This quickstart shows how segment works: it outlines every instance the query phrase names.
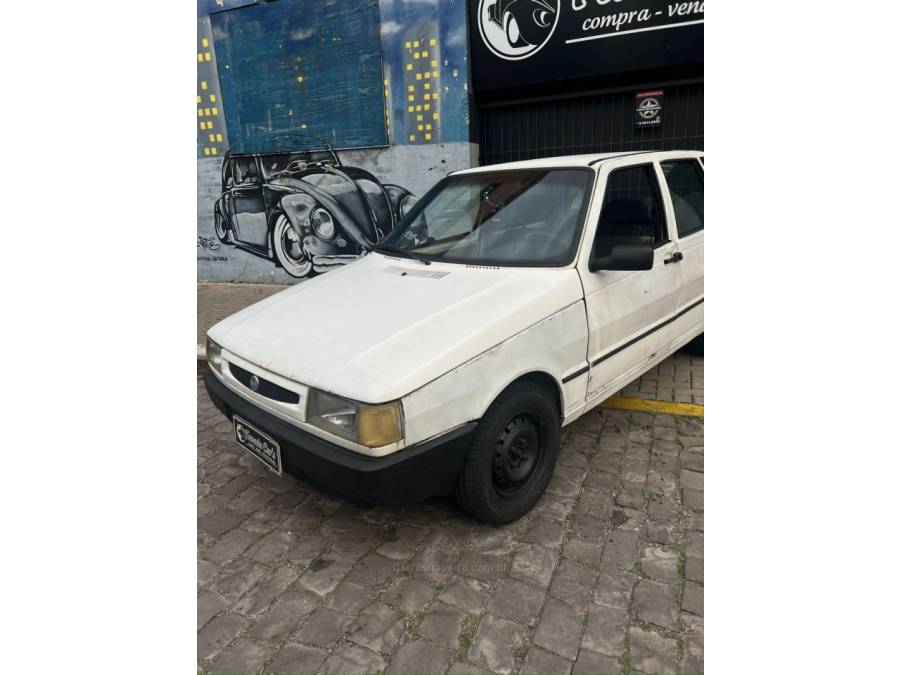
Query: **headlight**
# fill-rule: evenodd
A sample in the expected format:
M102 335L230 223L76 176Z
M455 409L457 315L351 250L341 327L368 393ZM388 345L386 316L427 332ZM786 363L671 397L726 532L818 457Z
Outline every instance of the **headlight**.
M210 338L207 335L206 346L206 354L207 362L212 369L221 375L223 366L223 361L221 353L221 347Z
M379 447L397 442L402 438L402 428L400 405L397 401L381 405L371 405L355 402L316 390L310 389L308 398L307 415L307 422L336 435L368 447Z
M331 214L323 208L319 207L311 213L311 224L316 235L322 239L329 240L333 238L335 234L335 225Z
M407 195L400 200L399 208L400 216L403 217L411 210L418 200L415 196L411 195Z

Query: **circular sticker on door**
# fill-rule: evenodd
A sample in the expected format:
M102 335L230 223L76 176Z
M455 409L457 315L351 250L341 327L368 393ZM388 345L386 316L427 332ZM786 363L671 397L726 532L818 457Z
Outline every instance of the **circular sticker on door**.
M538 52L549 40L557 24L560 8L560 0L480 0L478 7L478 24L481 38L490 51L499 57L508 60L517 60L524 59Z

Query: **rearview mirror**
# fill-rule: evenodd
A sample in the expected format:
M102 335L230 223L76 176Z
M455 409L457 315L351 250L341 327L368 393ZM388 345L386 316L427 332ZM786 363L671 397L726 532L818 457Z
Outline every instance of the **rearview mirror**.
M611 250L610 254L606 256L598 256L593 251L589 260L589 271L594 272L602 270L617 271L633 271L650 270L653 266L653 248L649 246L631 245L616 245Z

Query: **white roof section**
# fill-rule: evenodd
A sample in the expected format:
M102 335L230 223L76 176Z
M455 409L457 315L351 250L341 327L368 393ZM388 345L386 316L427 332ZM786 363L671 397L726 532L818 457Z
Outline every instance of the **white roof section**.
M679 150L675 151L639 151L585 154L542 158L497 164L475 167L454 172L450 175L460 175L497 170L548 168L591 166L597 166L604 161L638 155L645 156L649 159L665 159L670 157L703 156L703 151L687 150Z

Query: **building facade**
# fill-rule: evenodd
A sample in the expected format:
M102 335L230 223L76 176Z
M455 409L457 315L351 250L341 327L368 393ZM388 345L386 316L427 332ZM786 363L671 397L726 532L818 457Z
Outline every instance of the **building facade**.
M400 219L407 208L448 172L476 165L563 154L703 147L703 3L645 0L198 0L197 66L198 280L291 283L325 273L363 254Z

